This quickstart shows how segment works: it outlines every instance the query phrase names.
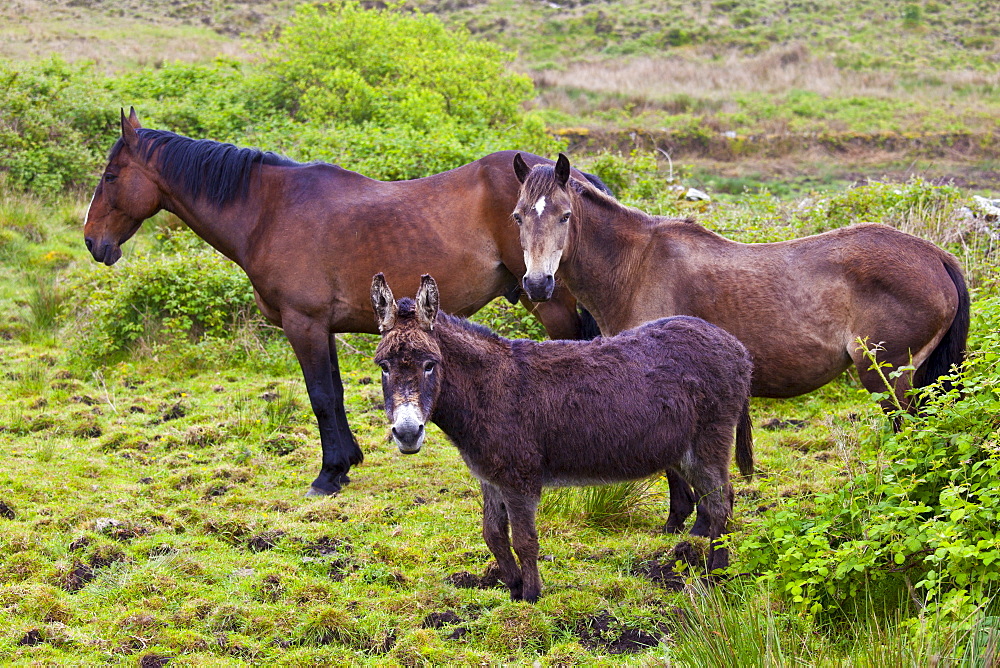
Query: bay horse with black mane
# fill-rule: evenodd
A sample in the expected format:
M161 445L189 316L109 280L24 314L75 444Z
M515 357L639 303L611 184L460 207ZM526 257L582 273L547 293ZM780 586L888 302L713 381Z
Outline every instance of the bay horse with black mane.
M370 298L382 336L374 360L381 368L386 412L392 424L391 434L402 454L420 451L428 419L438 425L458 449L467 466L480 481L483 494L483 535L514 600L537 601L541 588L535 515L543 487L602 484L641 478L666 470L692 486L699 500L698 517L692 532L710 537L709 572L728 566L728 550L716 545L732 512L733 498L729 469L735 432L737 464L745 475L752 473L753 459L748 409L752 368L749 354L734 336L700 319L682 316L658 320L611 337L585 341L508 340L465 320L440 312L438 287L431 276L423 276L415 298L396 301L382 274L373 278Z
M910 388L929 385L964 360L970 317L968 292L957 258L929 242L882 224L860 224L798 239L773 243L739 243L725 238L689 220L652 216L623 204L572 176L569 160L561 153L555 165L530 165L515 155L512 168L523 186L512 215L518 225L526 269L522 286L530 299L543 302L552 296L556 276L593 315L604 335L612 335L654 319L676 315L695 316L717 325L736 336L748 348L754 363L752 396L783 398L801 395L825 385L854 364L862 384L871 393L891 391L901 406L914 411ZM668 470L673 522L695 501L684 482ZM897 374L890 389L857 341L876 348L875 357L889 378L894 370L911 365L914 372ZM896 404L891 397L880 402L891 413ZM683 525L675 523L667 528L678 532Z
M134 110L121 117L122 137L115 143L87 213L83 236L95 260L112 266L121 256L121 246L136 233L143 221L162 209L173 213L208 243L242 268L251 281L258 306L266 318L283 329L300 364L321 437L322 467L309 493L327 494L339 491L351 466L364 458L350 430L344 408L334 335L341 332L375 333L369 309L370 276L382 270L402 285L416 288L415 273L433 271L448 289L447 309L469 315L500 295L516 302L523 268L516 228L508 218L519 188L509 166L514 152L499 152L442 174L403 182L380 182L327 163L301 164L275 154L141 127ZM551 306L532 308L552 338L575 338L585 334L573 297L560 287ZM546 159L528 155L529 163Z

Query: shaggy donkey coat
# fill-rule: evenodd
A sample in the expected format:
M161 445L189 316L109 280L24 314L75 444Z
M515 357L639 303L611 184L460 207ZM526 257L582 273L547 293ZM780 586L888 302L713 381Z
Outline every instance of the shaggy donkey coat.
M543 486L591 485L638 479L669 469L690 484L699 500L697 525L713 540L707 566L712 570L728 566L728 552L715 544L732 512L732 489L729 482L730 455L738 423L746 425L737 444L737 460L744 474L752 471L752 449L747 418L752 366L746 348L724 330L694 317L665 318L612 337L585 342L508 340L468 321L439 312L438 290L431 276L424 276L415 300L404 298L397 304L381 273L373 279L372 300L382 337L374 359L380 365L387 412L396 444L403 453L418 453L430 419L450 438L481 485L484 497L483 535L515 600L536 601L541 589L535 516Z

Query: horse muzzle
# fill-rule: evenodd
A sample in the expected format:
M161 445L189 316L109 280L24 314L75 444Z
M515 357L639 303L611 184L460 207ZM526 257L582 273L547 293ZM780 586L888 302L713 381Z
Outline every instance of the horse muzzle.
M555 285L555 279L553 274L549 273L541 273L537 274L526 274L523 279L522 284L525 292L530 300L536 302L544 302L549 300L552 296Z
M95 261L103 263L108 266L112 265L120 259L123 254L119 245L111 242L96 243L92 238L87 237L84 242L91 253Z

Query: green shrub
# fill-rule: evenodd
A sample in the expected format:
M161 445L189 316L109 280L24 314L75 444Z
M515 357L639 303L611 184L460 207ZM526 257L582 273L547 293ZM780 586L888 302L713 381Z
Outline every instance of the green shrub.
M16 188L30 189L38 193L52 193L72 185L80 185L93 179L118 125L118 110L107 90L103 88L100 76L91 64L69 64L57 57L27 64L0 61L0 172L5 172L8 183Z
M74 294L88 296L81 300L77 327L72 335L74 355L80 358L103 361L135 348L140 342L154 347L156 343L205 337L227 338L237 319L255 307L251 285L242 270L186 230L181 230L163 242L163 254L138 254L126 259L114 270L94 271L90 268L80 269L72 278Z
M796 607L814 614L851 610L860 606L895 607L905 598L963 621L969 610L985 603L1000 590L1000 441L996 433L1000 424L1000 299L994 297L974 303L972 354L965 370L955 378L956 390L926 398L920 416L900 415L900 430L869 430L861 434L863 468L850 482L831 492L806 500L785 500L765 517L740 548L750 566Z

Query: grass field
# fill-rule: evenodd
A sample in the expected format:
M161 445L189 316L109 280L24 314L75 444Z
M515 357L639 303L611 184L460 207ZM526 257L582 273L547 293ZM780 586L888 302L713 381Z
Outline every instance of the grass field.
M284 336L243 303L213 312L213 327L155 310L152 297L195 301L179 290L204 273L250 300L243 275L164 213L145 224L113 269L92 262L82 243L81 224L90 192L38 197L8 188L0 179L0 458L0 662L22 665L515 665L844 666L995 665L1000 615L968 573L985 583L1000 549L994 496L972 487L970 470L956 468L951 507L926 510L918 526L950 520L932 550L922 543L881 561L856 562L865 582L848 597L843 572L827 578L843 606L813 614L794 589L823 556L779 576L761 578L752 546L779 540L780 518L802 512L811 522L834 495L894 470L883 452L892 437L888 421L850 373L804 398L753 401L758 475L736 479L732 577L714 590L702 586L695 563L704 541L662 534L668 492L662 478L601 490L546 492L539 518L543 595L537 606L513 602L491 574L491 557L479 534L479 487L447 440L434 427L421 454L404 458L389 441L371 336L343 335L340 356L350 422L367 457L342 495L316 499L303 496L319 465L318 433L298 367ZM425 0L410 3L517 52L516 67L537 81L536 103L552 130L567 130L575 163L602 176L627 203L661 215L689 215L726 236L748 242L784 240L865 220L877 220L940 244L961 258L973 296L973 356L987 381L998 373L996 228L964 209L1000 185L994 122L1000 114L1000 19L982 2L843 3L836 11L810 0L521 2L506 0ZM285 19L294 2L15 0L0 7L0 57L20 61L57 54L121 73L183 61L255 57L245 48ZM985 402L943 442L965 444L979 423L994 431L965 462L980 467L997 459L994 403ZM525 312L497 301L476 317L507 335L540 334ZM958 563L950 592L971 592L941 608L917 578L934 572L933 563ZM142 284L145 276L161 276L134 302L111 293ZM684 200L689 185L710 191L711 202ZM110 351L109 330L139 334ZM852 522L868 532L861 510Z

